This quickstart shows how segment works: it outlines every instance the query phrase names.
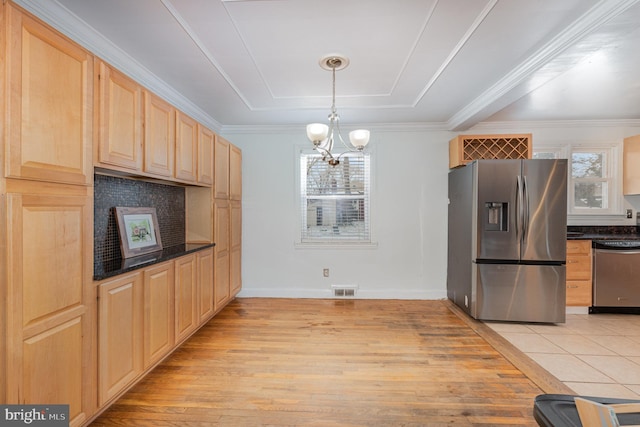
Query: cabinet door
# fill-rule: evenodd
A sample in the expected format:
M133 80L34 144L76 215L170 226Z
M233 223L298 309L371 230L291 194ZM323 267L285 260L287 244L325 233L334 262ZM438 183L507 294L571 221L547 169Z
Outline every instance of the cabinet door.
M145 369L156 363L172 350L174 343L174 264L172 260L145 269L143 278L144 282L144 309L143 330L144 340L143 357Z
M213 274L214 262L213 249L209 249L198 252L197 257L198 287L198 315L199 323L202 324L211 318L214 312L214 278Z
M144 172L166 178L173 178L174 172L175 130L175 109L169 104L155 95L147 91L144 91L145 105L144 146L144 159L143 168Z
M37 194L39 185L29 190L35 194L7 193L7 213L5 230L7 241L7 302L10 309L7 313L7 338L6 403L27 404L51 404L63 402L70 405L71 425L77 425L87 420L95 410L96 369L95 354L91 344L95 334L95 293L92 286L92 198L87 195L57 195ZM87 191L86 187L77 187L72 192ZM51 192L54 186L47 186Z
M142 373L142 282L140 273L134 273L109 281L100 284L98 289L99 301L98 310L99 398L99 404L104 405Z
M198 165L197 182L206 185L211 185L213 182L213 153L215 136L213 132L202 125L198 124Z
M6 56L8 99L8 110L6 152L6 176L54 182L87 185L92 180L93 60L92 56L77 45L38 21L14 8L8 3L6 9L9 27Z
M230 223L230 215L229 200L216 199L214 203L214 236L215 244L214 276L215 298L215 307L216 311L224 305L230 299Z
M623 146L623 195L636 195L640 194L640 135L636 135L624 139Z
M197 309L196 299L197 295L196 283L197 285L196 258L194 253L177 259L175 262L175 323L176 344L187 338L198 326Z
M215 137L214 160L214 173L215 177L214 184L214 198L221 199L229 199L229 155L230 143L218 135Z
M241 200L242 196L242 153L240 149L234 145L230 145L229 170L229 198L232 200Z
M97 155L95 160L97 164L111 165L137 171L142 170L142 88L132 80L100 61L98 74L99 137Z
M240 201L231 201L230 204L230 266L230 296L235 296L241 289L242 284L241 273L241 259L242 237L242 209Z
M192 183L196 183L197 167L198 143L197 122L178 110L176 114L176 129L175 152L175 178L184 181Z

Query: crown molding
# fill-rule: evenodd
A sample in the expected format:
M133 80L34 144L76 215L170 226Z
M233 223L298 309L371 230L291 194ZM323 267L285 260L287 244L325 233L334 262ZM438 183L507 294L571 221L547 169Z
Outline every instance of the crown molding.
M587 127L608 127L612 128L629 127L640 127L640 119L618 119L614 120L559 120L537 121L524 121L480 122L468 130L493 129L516 129L520 130L525 129L556 128Z
M86 49L94 55L100 58L144 87L150 90L189 116L215 131L219 132L222 125L196 105L141 64L73 13L56 1L26 0L12 0L18 5L39 18Z
M401 132L450 132L446 123L439 122L429 123L415 123L394 123L358 124L356 123L342 126L346 129L351 129L364 128L374 132L392 132L396 133ZM299 133L306 136L305 124L292 124L288 125L234 125L222 126L221 133L225 135L238 134L292 134Z

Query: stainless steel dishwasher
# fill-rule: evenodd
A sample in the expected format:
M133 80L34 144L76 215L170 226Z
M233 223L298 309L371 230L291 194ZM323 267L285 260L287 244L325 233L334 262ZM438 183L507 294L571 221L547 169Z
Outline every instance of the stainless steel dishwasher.
M640 240L602 240L594 242L593 293L593 308L604 307L640 308Z

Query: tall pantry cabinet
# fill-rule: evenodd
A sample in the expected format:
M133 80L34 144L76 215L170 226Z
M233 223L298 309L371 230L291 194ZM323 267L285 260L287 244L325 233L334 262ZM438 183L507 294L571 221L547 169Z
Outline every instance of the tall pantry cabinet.
M224 305L240 291L241 287L241 204L242 191L241 174L242 155L241 150L220 136L216 136L214 147L214 240L216 244L214 258L214 276L216 309Z
M0 11L0 88L2 173L0 177L2 234L0 233L1 296L0 337L4 351L0 357L0 401L13 404L32 403L50 404L65 403L70 404L70 425L82 425L95 410L95 325L95 297L92 285L93 257L93 171L92 164L93 58L91 54L8 2L4 2Z

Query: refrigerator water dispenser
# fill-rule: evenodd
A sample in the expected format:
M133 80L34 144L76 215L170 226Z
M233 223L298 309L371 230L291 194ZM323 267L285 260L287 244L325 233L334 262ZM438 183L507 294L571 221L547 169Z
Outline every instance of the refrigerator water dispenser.
M504 202L486 202L485 205L486 222L484 227L486 231L508 231L508 203Z

